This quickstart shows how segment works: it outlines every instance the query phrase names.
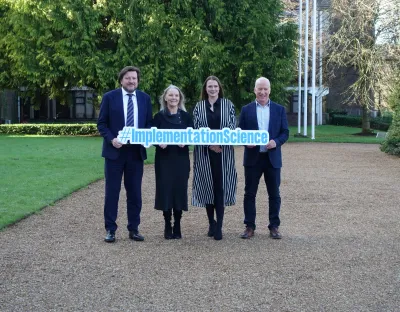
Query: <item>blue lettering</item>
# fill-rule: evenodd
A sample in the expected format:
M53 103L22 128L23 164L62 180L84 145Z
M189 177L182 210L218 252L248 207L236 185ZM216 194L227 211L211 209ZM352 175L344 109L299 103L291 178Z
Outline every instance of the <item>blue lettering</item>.
M203 142L208 142L208 140L206 140L205 132L205 128L202 128L201 131L201 137Z
M163 132L163 143L165 144L172 143L173 141L173 133L171 132L165 132L167 131Z
M120 132L119 130L118 139L124 144L143 144L146 148L152 144L169 144L180 145L195 144L206 145L210 144L215 145L266 145L269 140L269 135L267 131L263 130L242 130L239 128L232 130L228 128L224 128L221 130L211 130L208 128L194 129L190 128L184 129L158 129L154 127L150 129L138 129L131 127L124 127Z
M136 143L141 143L145 142L145 137L146 133L144 131L140 130L136 130L135 143L138 144Z
M215 132L211 132L209 136L209 142L210 144L215 143L216 143L216 136Z
M220 130L218 133L217 131L217 143L221 144L223 141L223 134Z
M229 136L230 131L229 130L228 128L224 128L223 132L224 138L223 142L226 144L230 143Z
M174 143L181 143L180 137L180 133L178 132L174 132Z
M247 141L247 137L245 132L242 132L241 135L241 142L244 144L248 144Z
M237 133L233 132L231 132L231 142L232 144L236 144L237 142Z
M148 131L144 132L146 133L146 140L144 145L146 146L144 147L148 147L151 144L152 140L152 132Z
M259 142L263 144L261 145L266 145L268 142L268 133L263 132L261 135L261 142Z
M188 128L188 142L191 143L192 143L192 135L193 129L192 128Z
M248 133L248 144L254 144L254 133Z
M163 133L159 131L158 130L156 137L156 143L162 143L163 135Z
M195 132L194 135L194 142L192 143L199 143L201 142L200 137L200 132Z

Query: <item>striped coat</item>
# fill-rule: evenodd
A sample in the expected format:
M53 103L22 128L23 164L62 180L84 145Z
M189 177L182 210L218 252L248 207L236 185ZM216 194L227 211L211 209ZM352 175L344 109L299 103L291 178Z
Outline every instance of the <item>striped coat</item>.
M193 179L192 198L192 206L205 207L205 204L214 204L213 183L209 155L210 149L206 146L196 145L194 149ZM222 145L222 163L224 199L224 205L229 206L234 205L236 201L237 173L236 174L234 151L233 146ZM236 126L235 108L230 100L221 98L221 129L226 127L234 130ZM193 112L193 118L194 128L197 129L204 127L208 127L206 111L206 100L197 103Z

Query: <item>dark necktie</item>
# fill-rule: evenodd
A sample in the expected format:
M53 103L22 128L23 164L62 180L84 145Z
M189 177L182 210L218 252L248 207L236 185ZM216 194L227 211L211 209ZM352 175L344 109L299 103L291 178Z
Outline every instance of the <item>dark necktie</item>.
M129 127L134 127L134 107L132 98L133 94L129 94L129 93L127 94L129 98L128 101L127 111L126 126Z

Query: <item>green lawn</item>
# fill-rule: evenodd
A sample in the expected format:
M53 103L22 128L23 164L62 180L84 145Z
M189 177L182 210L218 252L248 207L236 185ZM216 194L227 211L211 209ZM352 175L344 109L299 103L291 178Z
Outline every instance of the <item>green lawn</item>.
M19 220L24 217L37 211L46 206L51 205L56 201L89 184L103 177L104 160L101 156L101 150L102 138L96 137L54 137L32 136L8 136L0 135L0 225L0 229ZM149 148L148 153L150 163L154 158L154 148Z
M47 206L96 180L103 178L103 167L104 163L101 153L102 137L56 137L34 136L10 136L0 135L0 229L21 219ZM297 131L297 127L291 127L289 142L325 142L348 143L381 143L383 138L356 136L352 134L360 132L360 129L345 127L324 125L316 127L315 140L308 138L297 138L293 136ZM148 159L145 163L152 163L154 159L154 147L148 150ZM307 134L311 135L310 127Z
M361 132L361 128L356 128L340 126L325 125L315 126L315 139L311 141L311 129L310 125L307 129L307 134L308 138L294 137L294 134L298 133L298 127L290 127L290 136L288 142L317 142L340 143L365 143L378 144L383 142L384 138L376 138L376 130L374 136L365 136L353 135ZM303 134L303 128L301 128L301 134Z

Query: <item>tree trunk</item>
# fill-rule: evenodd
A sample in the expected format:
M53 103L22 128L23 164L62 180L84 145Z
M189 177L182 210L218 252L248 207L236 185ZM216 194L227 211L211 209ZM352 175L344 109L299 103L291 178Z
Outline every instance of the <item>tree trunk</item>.
M371 132L370 126L369 113L369 109L368 109L364 107L362 110L362 133L365 134L366 134Z

